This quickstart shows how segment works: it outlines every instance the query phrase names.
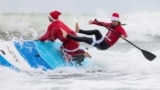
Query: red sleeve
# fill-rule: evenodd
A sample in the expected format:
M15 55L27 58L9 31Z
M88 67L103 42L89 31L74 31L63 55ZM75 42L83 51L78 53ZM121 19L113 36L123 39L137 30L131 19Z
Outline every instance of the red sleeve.
M124 36L127 37L128 36L126 32L123 28L123 27L120 26L120 27L119 31L120 29L119 33Z
M55 38L54 33L54 29L53 31L51 26L49 26L46 33L41 37L40 38L39 40L41 41L50 40L54 41L55 40L54 36Z
M108 26L112 25L110 23L102 22L100 22L102 24L97 23L99 22L94 21L91 23L94 24L101 26L105 26L104 25L108 27Z

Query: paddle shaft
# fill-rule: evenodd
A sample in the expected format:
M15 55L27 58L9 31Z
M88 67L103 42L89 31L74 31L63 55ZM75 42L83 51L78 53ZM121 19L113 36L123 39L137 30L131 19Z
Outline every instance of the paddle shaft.
M127 42L134 46L135 47L140 50L142 50L142 49L134 44L128 40L124 38L121 39L123 39Z
M120 37L124 40L129 43L135 47L140 50L143 50L141 48L131 42L125 38L122 38L120 34L111 29L108 29L111 31L116 34L116 35ZM105 27L106 27L106 26L105 25Z
M141 48L131 42L125 38L122 38L120 34L111 29L108 28L108 30L112 31L113 33L120 37L124 40L129 43L135 47L140 50L143 50ZM107 28L106 25L105 27ZM104 26L104 25L103 24L103 26Z

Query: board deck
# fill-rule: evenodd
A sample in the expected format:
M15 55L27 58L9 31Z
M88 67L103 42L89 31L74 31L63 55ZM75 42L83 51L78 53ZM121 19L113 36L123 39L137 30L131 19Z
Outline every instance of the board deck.
M24 59L29 63L31 67L36 68L51 69L52 69L51 66L49 66L39 55L38 57L39 54L34 44L34 41L29 41L21 42L15 41L14 43L16 48Z
M41 57L51 66L53 67L51 68L61 67L59 66L64 66L65 64L65 62L62 56L62 54L59 49L59 48L61 44L60 42L52 43L54 42L44 42L46 43L38 41L36 42L34 42Z
M14 69L16 68L8 62L4 57L0 55L0 65L1 65Z
M23 58L16 49L13 42L12 41L8 41L4 42L3 43L1 42L0 46L0 50L2 50L6 53L4 54L1 53L0 55L4 57L5 60L15 67L20 69L27 70L31 69L31 67L29 65Z

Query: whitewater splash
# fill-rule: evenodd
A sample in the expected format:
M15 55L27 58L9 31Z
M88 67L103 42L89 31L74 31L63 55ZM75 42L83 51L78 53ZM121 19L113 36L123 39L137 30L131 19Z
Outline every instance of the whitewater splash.
M0 38L3 40L7 40L24 39L36 39L42 35L46 30L47 28L48 23L49 25L47 14L1 14L0 17L1 20L0 25L0 30L1 34ZM126 23L128 25L124 26L129 36L128 39L134 41L143 41L147 42L148 41L155 41L159 39L160 37L160 31L159 22L160 18L158 18L160 15L160 13L147 13L143 12L145 13L138 13L121 15L121 19L122 23ZM96 28L101 30L101 32L105 34L106 30L105 28L96 26L97 25L88 25L88 21L90 20L94 20L96 17L98 20L105 21L110 21L110 14L106 13L100 13L96 15L75 15L65 14L60 17L61 19L62 20L73 29L76 22L79 22L81 28L86 29L94 29Z

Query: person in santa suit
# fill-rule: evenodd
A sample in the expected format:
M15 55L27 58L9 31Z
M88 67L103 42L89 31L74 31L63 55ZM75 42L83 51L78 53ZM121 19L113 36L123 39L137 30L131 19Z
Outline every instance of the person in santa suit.
M58 11L54 11L50 12L48 16L49 20L51 23L48 27L47 31L44 35L39 38L40 41L44 41L48 40L49 41L53 41L57 40L57 39L61 41L62 43L61 49L64 55L65 60L68 61L80 59L77 61L78 63L83 61L85 57L89 57L89 58L91 57L89 53L84 50L79 48L80 45L79 42L76 41L69 38L67 38L63 37L61 30L62 29L67 33L71 35L77 36L76 35L76 33L72 30L60 20L59 21L59 17L62 13Z
M93 20L89 21L89 24L95 24L101 26L107 27L107 29L109 29L105 36L102 35L99 30L95 29L96 30L85 30L79 29L78 23L76 23L76 30L75 32L84 34L89 35L95 35L95 38L87 37L79 37L74 35L68 34L63 30L62 29L63 36L71 39L76 40L74 41L84 42L93 46L94 46L100 50L105 50L112 46L117 42L120 37L124 39L127 37L127 33L126 32L123 28L119 19L119 15L118 13L114 13L112 14L111 23L103 22L98 22L95 20ZM112 30L114 31L111 31ZM118 34L115 34L116 33Z

